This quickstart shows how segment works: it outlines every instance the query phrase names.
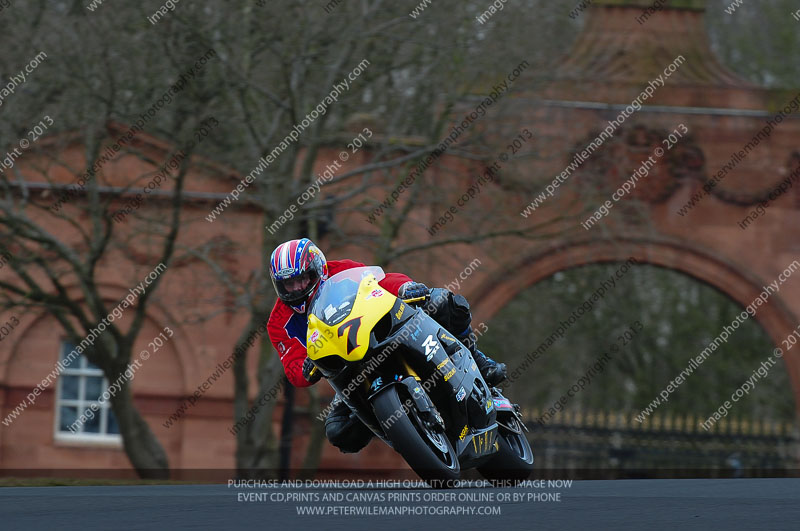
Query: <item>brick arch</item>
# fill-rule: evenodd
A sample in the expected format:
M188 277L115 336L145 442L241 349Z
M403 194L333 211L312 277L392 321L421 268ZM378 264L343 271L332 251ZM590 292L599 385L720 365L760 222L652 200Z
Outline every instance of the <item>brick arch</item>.
M491 279L503 279L499 282L486 280L469 296L476 320L484 321L492 318L507 304L522 291L560 271L589 264L623 262L631 258L643 264L650 264L681 272L720 290L743 307L747 306L762 291L762 287L777 278L760 278L728 260L685 242L669 241L656 241L644 238L626 238L613 240L576 241L540 250L525 257L502 273L490 275ZM765 330L776 346L781 346L781 340L786 338L799 322L780 293L770 296L769 301L758 309L755 319ZM800 412L800 358L797 351L785 353L784 358L795 398L796 408Z

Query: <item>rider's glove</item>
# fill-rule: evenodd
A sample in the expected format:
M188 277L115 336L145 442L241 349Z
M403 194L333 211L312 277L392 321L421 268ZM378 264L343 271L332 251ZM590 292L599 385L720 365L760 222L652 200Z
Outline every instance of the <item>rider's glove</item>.
M302 368L302 372L303 376L308 382L312 384L318 382L322 377L321 373L318 368L313 375L311 373L316 367L310 358L306 357L303 364Z
M402 299L411 299L423 297L427 297L430 292L429 288L423 284L412 281L409 281L399 287L398 296Z

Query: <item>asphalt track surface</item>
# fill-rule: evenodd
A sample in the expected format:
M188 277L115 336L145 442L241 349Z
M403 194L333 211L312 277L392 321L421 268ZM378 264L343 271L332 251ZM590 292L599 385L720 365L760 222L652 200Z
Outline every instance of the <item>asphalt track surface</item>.
M618 529L653 530L669 529L736 530L740 529L783 530L800 529L800 479L734 479L730 480L651 480L577 481L569 488L540 490L551 495L560 492L560 501L496 501L501 492L526 496L538 489L456 489L452 490L324 489L243 489L212 485L0 488L0 530L79 530L286 529L291 525L301 528L319 527L327 530L459 529L594 530ZM495 502L469 502L465 501L402 503L319 502L315 503L255 501L237 501L238 495L288 493L307 493L370 494L374 497L391 493L417 493L433 498L441 493L466 499L494 496ZM500 516L458 515L408 515L404 516L350 515L298 516L298 506L370 507L389 506L425 507L441 511L443 507L500 507Z

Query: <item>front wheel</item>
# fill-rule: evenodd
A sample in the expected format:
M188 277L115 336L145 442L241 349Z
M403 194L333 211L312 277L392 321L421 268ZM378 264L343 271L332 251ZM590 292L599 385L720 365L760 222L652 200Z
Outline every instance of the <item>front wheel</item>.
M452 445L444 433L431 427L422 419L410 398L403 404L398 393L398 386L389 386L373 399L373 408L378 419L393 447L419 476L426 481L434 480L434 487L441 480L446 487L448 481L457 480L460 476L460 464Z
M524 433L524 429L516 418L511 418L508 424L514 431L509 430L501 426L499 435L497 439L498 450L492 458L485 464L477 469L481 475L490 480L501 480L522 481L529 477L533 469L534 458L532 449Z

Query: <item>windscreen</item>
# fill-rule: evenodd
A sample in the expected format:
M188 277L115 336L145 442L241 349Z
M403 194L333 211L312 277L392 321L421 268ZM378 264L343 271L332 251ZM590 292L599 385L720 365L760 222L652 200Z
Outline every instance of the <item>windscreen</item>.
M386 277L384 271L379 266L370 266L368 267L360 267L344 270L334 275L325 281L312 300L310 312L329 326L335 325L346 317L352 309L361 279L371 274L379 281Z

